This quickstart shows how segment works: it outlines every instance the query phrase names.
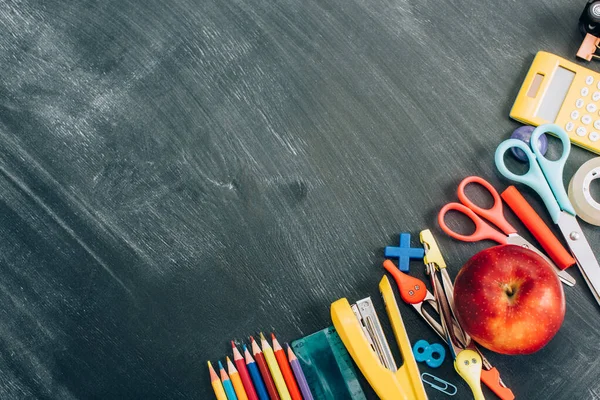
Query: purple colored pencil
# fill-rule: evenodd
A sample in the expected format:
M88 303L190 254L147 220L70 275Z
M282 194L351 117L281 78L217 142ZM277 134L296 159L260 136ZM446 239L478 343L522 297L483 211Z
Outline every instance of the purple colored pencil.
M304 400L314 400L305 376L302 369L298 359L297 358L289 345L287 345L288 357L289 362Z

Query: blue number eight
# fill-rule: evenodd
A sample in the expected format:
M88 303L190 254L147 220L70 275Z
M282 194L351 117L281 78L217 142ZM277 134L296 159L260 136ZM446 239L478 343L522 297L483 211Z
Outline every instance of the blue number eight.
M438 343L430 344L425 340L418 340L413 347L413 353L417 362L425 362L429 367L434 368L438 368L443 363L445 356L445 349L442 345ZM435 358L434 355L438 355Z

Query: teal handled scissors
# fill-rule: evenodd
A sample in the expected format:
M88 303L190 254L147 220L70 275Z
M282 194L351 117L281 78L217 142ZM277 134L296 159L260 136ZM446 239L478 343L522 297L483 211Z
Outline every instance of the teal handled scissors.
M567 134L562 128L554 124L545 124L537 127L532 133L529 146L521 140L509 139L501 143L496 150L495 157L495 164L501 174L505 177L513 181L525 184L537 192L542 199L554 223L558 226L570 249L584 278L596 300L600 305L600 266L576 219L576 213L568 197L563 184L563 173L565 164L570 152L571 143ZM542 155L538 146L539 137L546 132L552 133L562 141L562 156L557 160L549 160ZM506 166L504 160L505 153L513 147L522 150L528 158L529 164L529 170L523 175L514 174Z

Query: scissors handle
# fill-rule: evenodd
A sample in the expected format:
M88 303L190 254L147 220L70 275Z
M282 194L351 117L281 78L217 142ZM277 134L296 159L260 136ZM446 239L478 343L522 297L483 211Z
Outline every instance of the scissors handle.
M518 232L516 230L504 217L502 200L499 194L491 184L483 178L476 176L469 176L462 180L458 187L458 197L461 202L479 216L491 222L503 231L507 235ZM483 208L476 205L467 197L465 189L467 185L472 183L482 185L492 196L494 201L492 208L487 209Z
M574 215L575 212L564 189L563 176L564 165L570 152L570 143L567 133L555 124L544 124L535 129L531 138L532 148L519 139L508 139L501 143L495 151L495 163L498 170L504 177L513 181L525 184L537 192L546 206L553 221L557 223L562 209ZM563 153L557 161L551 161L541 155L537 142L541 134L546 132L554 133L560 139L563 145ZM523 151L529 160L529 170L523 175L516 175L508 169L504 161L505 153L512 148L517 148Z
M498 170L503 176L510 180L524 184L528 186L532 189L537 192L542 199L554 223L557 223L561 210L549 186L541 169L536 160L535 156L527 145L519 139L509 139L502 142L497 148L495 154L495 163ZM506 166L504 160L505 153L512 148L517 148L523 151L526 155L529 161L529 169L525 174L521 175L514 174Z
M507 237L494 229L479 217L470 209L464 205L459 203L448 203L440 211L438 215L438 222L442 230L447 234L455 239L467 242L474 242L489 239L501 244L507 244ZM450 229L445 222L445 216L451 210L460 212L469 218L475 225L475 231L470 235L462 235Z
M546 124L537 127L533 132L530 141L530 145L535 156L558 203L561 209L573 215L577 215L568 197L563 180L564 168L571 149L571 143L568 134L559 126L555 124ZM539 145L539 137L547 131L561 140L562 146L562 153L559 159L553 161L548 159L540 152Z

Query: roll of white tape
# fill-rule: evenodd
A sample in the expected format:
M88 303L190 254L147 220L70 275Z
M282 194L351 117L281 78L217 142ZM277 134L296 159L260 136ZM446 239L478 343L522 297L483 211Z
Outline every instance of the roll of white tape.
M569 198L579 217L583 220L593 225L600 226L600 203L593 198L590 189L591 182L596 179L600 179L600 157L588 161L581 166L570 181L568 192Z

